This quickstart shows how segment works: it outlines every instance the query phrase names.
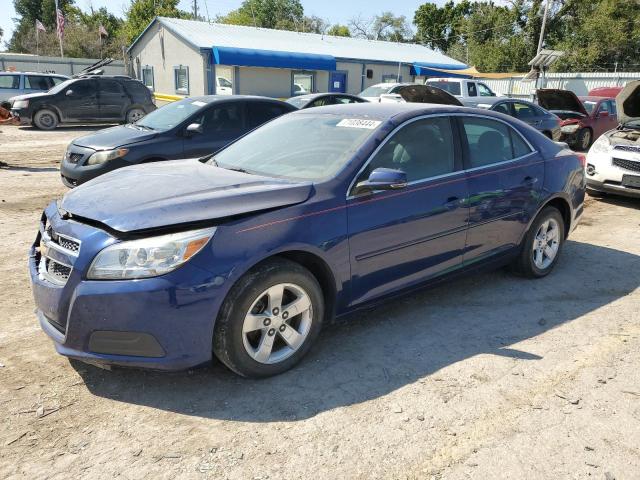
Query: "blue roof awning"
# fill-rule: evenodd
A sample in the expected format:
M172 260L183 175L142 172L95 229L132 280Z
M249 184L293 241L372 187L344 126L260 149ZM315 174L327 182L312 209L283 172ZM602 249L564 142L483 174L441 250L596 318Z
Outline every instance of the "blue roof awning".
M472 78L468 75L462 74L458 75L433 69L451 70L463 70L469 68L467 65L449 64L427 63L414 62L411 67L410 75L421 76L467 78Z
M274 68L286 68L306 70L336 70L336 58L330 55L309 54L305 53L251 49L244 48L222 47L213 47L213 60L215 64L238 66L265 67Z

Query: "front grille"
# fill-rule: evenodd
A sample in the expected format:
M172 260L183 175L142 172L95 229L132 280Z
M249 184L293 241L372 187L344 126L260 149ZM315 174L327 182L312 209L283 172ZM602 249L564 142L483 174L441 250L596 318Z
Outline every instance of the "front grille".
M68 253L77 255L79 251L80 247L80 241L72 238L65 235L59 234L53 231L51 225L47 222L45 223L44 236L44 240L49 241L63 249Z
M76 164L82 159L84 155L80 153L67 152L67 160L71 163Z
M614 147L614 150L625 151L629 152L640 153L640 146L628 145L618 145Z
M39 239L40 243L38 262L38 271L42 279L59 286L65 285L72 271L72 264L74 260L78 255L81 247L81 241L56 232L52 227L44 213L41 222ZM65 255L70 264L66 264L65 261L58 260L59 254L51 256L50 251L56 251Z
M66 283L70 275L71 271L71 267L60 263L52 259L44 257L46 271L49 276L56 279L60 283Z
M613 165L617 166L624 169L636 172L640 172L640 161L635 161L617 158L613 158L612 161Z

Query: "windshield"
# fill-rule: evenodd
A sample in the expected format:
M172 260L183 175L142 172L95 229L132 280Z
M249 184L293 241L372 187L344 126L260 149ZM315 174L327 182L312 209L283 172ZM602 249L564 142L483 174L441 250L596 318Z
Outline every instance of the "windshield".
M62 91L66 88L70 86L74 81L74 79L68 79L56 85L48 91L49 93L56 94Z
M344 166L354 153L377 128L382 122L376 120L352 118L342 115L318 114L290 114L278 118L261 127L232 144L212 158L208 163L224 168L240 170L259 175L310 180L318 180L332 176Z
M232 88L232 83L228 80L222 77L218 77L218 82L221 87L225 87Z
M442 89L453 95L461 95L460 82L438 81L427 81L426 84L432 86Z
M378 97L383 94L388 94L393 89L393 84L388 86L373 86L366 89L361 92L358 96L365 97Z
M300 108L304 106L309 100L307 97L292 97L285 101L288 103L298 108Z
M181 123L190 116L198 111L208 103L191 99L185 99L168 104L148 114L136 123L135 125L148 128L154 130L166 131Z
M583 105L588 113L591 114L594 110L597 104L598 103L594 101L590 101L584 100L586 101L582 101Z

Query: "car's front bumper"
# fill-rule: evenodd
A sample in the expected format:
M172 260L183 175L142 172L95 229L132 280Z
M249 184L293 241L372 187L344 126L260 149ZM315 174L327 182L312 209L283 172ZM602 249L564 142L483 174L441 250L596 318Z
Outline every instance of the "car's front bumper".
M591 150L587 157L586 175L587 183L587 187L589 190L620 195L629 197L640 198L640 188L624 184L625 178L634 177L640 178L640 150L637 153L613 149L609 149L609 151L596 153ZM630 168L625 168L614 163L622 163ZM622 162L615 162L616 159L624 161Z
M32 116L30 111L26 109L13 109L12 107L11 112L12 116L19 119L20 123L20 125L30 125L32 122Z
M188 263L171 273L160 277L137 280L119 280L103 281L87 280L84 274L96 253L114 240L105 232L86 225L60 219L49 206L47 213L56 232L75 238L83 238L79 253L75 260L64 257L61 262L73 263L71 273L64 285L56 285L49 280L39 267L43 259L40 248L41 232L30 252L29 268L37 315L42 329L53 340L57 353L93 364L114 365L165 370L180 370L208 362L212 357L213 327L223 295L224 285L208 271Z

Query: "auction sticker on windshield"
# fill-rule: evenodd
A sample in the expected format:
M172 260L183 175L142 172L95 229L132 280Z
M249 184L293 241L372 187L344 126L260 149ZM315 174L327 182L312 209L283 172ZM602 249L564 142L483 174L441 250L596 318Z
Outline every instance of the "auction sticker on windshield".
M341 127L353 128L370 129L374 129L380 125L381 121L372 120L356 119L344 119L335 125Z
M190 102L194 105L201 107L206 105L206 102L204 102L196 100L197 101Z

